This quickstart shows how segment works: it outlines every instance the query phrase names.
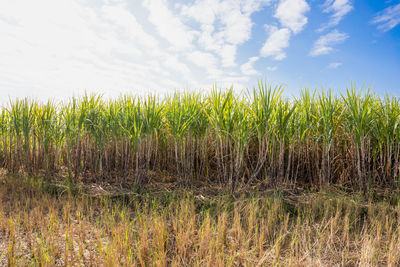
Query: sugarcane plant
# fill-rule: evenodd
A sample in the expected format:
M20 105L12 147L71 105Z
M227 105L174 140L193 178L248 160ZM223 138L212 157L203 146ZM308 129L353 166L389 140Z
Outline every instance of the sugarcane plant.
M342 109L343 102L338 98L334 96L332 90L325 92L322 88L316 100L317 109L316 107L317 114L315 114L315 119L317 123L318 139L321 139L322 145L321 143L322 153L321 160L321 164L317 165L319 167L320 185L324 185L331 182L332 176L332 167L334 155L334 147L335 138L337 134L340 124L343 115L344 109Z
M216 182L232 190L259 180L270 186L295 186L300 183L315 187L322 187L332 184L339 184L367 192L369 187L376 186L396 188L400 181L400 100L393 96L379 97L370 92L369 88L357 90L354 84L338 95L332 90L315 90L303 89L298 98L283 97L284 90L282 86L271 86L264 82L259 82L258 86L242 93L231 87L225 90L214 87L209 93L202 93L185 91L162 97L155 95L140 97L127 95L111 100L106 100L98 95L86 95L61 102L50 101L46 103L30 99L14 99L0 109L0 167L10 173L23 172L47 177L62 176L74 183L83 182L89 179L128 186L132 184L139 186L152 179L153 175L171 177L184 183L196 181Z
M371 154L369 153L371 142L371 138L370 134L375 124L374 117L375 110L373 107L375 99L374 95L370 94L368 88L357 92L354 86L352 85L351 89L346 89L346 96L344 100L347 106L346 119L346 127L350 130L352 145L355 157L353 159L354 170L355 170L357 174L359 187L362 192L366 193L368 184L371 178L370 165Z
M259 177L260 172L265 175L267 173L266 166L267 160L271 158L270 145L273 137L272 134L272 129L276 126L274 125L277 105L284 89L282 86L277 86L273 88L265 83L259 81L258 88L254 87L252 92L249 92L249 98L251 99L250 110L252 117L252 121L256 130L258 147L256 149L257 158L251 178L252 179Z

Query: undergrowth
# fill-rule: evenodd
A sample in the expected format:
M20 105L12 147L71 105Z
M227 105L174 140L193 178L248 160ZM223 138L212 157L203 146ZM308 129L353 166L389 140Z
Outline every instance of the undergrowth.
M398 195L394 193L374 194L367 196L357 193L350 194L333 188L316 192L306 191L296 194L283 190L248 190L234 194L226 194L203 188L176 188L172 190L159 190L155 187L110 194L91 193L88 188L80 187L71 191L68 186L50 184L37 178L11 177L0 179L0 265L21 266L35 265L46 266L239 266L380 266L398 266L400 262L400 206Z

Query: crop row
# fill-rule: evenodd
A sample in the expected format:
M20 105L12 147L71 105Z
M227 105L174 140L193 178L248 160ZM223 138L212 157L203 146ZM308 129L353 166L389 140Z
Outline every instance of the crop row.
M272 87L260 82L256 87L237 96L232 88L224 90L214 89L207 94L184 92L161 98L155 95L144 97L124 96L114 100L105 100L97 95L87 95L60 103L44 103L28 99L14 100L0 110L0 165L9 172L43 173L50 176L63 170L72 182L88 178L117 183L135 183L139 185L148 181L149 172L167 173L186 183L195 180L221 182L233 190L238 186L262 179L272 185L283 183L293 185L300 183L312 186L321 186L334 183L366 191L372 185L396 188L399 183L400 159L399 133L400 109L399 99L392 97L379 98L368 90L356 90L353 86L338 96L331 91L317 90L313 92L304 89L297 98L282 97L283 87Z

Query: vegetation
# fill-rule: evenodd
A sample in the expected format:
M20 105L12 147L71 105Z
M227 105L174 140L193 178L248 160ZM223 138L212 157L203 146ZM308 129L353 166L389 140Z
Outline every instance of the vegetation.
M339 266L400 266L400 260L400 101L394 97L379 98L367 89L357 90L353 87L338 96L332 91L304 89L298 98L283 98L283 88L259 83L257 87L237 95L233 89L221 90L215 88L208 94L185 92L162 98L155 96L140 97L124 96L114 100L106 100L96 95L87 95L60 103L43 103L29 99L14 100L0 110L0 265L17 266L37 265L42 266Z
M154 189L137 194L132 192L123 196L90 196L72 193L82 190L78 189L70 191L41 182L36 179L27 179L20 177L9 177L0 181L0 265L19 266L228 266L400 266L400 233L399 220L400 208L398 196L386 195L386 199L377 198L372 201L365 201L360 194L347 195L339 192L299 193L295 196L285 191L249 191L245 194L235 195L220 194L217 190L210 190L213 194L194 190L177 190L173 191Z
M294 187L299 184L315 187L336 184L366 192L371 187L397 188L399 184L400 157L400 108L399 99L386 97L381 99L366 89L357 91L353 86L342 95L336 95L331 91L315 91L303 90L299 98L282 98L283 88L259 83L258 87L237 96L232 88L225 90L214 89L207 95L186 92L173 94L162 99L155 96L141 97L125 96L115 100L105 100L95 95L73 98L69 102L56 104L51 102L45 104L28 99L12 101L0 111L0 165L11 173L23 172L49 177L62 173L72 182L86 181L107 182L116 184L141 186L149 180L149 173L160 173L172 176L184 183L195 181L217 182L233 191L239 186L244 186L256 181L266 181L270 186L285 185Z

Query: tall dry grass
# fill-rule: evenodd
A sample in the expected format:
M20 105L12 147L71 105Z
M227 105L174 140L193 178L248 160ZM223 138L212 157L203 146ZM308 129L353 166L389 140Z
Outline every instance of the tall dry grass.
M0 265L19 266L39 265L44 266L400 266L400 205L394 195L389 199L387 194L385 200L365 201L358 194L348 195L337 191L309 193L295 197L281 192L250 192L246 195L234 197L230 195L201 195L194 191L177 191L173 192L147 191L141 194L130 194L123 197L90 197L79 194L75 195L39 182L35 179L10 178L0 180Z

